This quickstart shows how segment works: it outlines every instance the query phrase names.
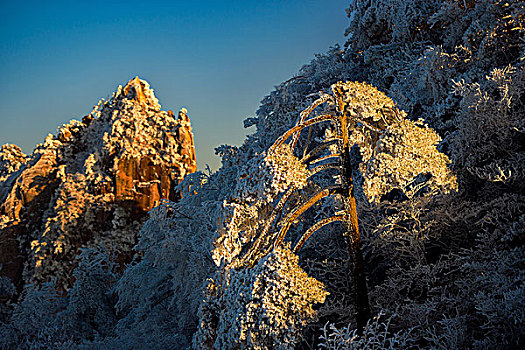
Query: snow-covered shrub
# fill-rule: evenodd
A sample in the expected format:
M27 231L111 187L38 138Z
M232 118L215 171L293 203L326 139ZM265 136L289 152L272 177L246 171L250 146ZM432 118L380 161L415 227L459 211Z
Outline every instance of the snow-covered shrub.
M207 297L200 311L200 327L194 338L194 348L245 349L292 349L301 338L302 328L317 316L312 306L318 303L323 303L327 294L320 282L306 274L298 264L299 257L292 253L289 246L275 248L268 256L262 259L251 269L238 270L234 269L226 269L217 274L214 280L210 280L207 289Z
M494 68L482 81L468 84L464 81L456 82L455 93L461 95L460 112L456 118L456 125L458 129L449 139L453 150L452 158L456 167L462 169L469 175L483 180L516 186L525 178L522 167L525 157L520 140L523 136L525 125L523 114L525 110L525 104L522 97L525 87L525 66L522 62L518 68L510 65L502 68Z
M191 338L197 327L197 311L202 298L202 288L207 277L212 273L213 263L211 256L213 234L217 228L217 217L224 195L228 190L224 183L225 176L218 174L208 175L198 172L186 177L178 188L183 198L177 203L164 201L149 213L149 218L138 234L139 239L135 248L138 254L134 262L128 266L121 278L116 283L115 290L118 300L116 308L119 319L114 335L105 339L100 343L107 347L115 346L124 347L128 344L139 346L157 341L157 348L187 347L191 342Z
M3 144L0 149L0 182L5 181L9 175L17 171L27 162L28 158L22 151L19 147L13 144Z
M266 232L273 219L272 214L274 214L272 204L279 199L279 196L289 189L301 189L306 187L309 174L307 167L298 158L294 156L292 150L288 144L283 144L274 152L265 153L253 158L239 169L239 179L232 193L232 197L223 203L223 220L215 245L213 256L218 267L222 263L231 264L239 254L245 245L250 242L262 231Z
M400 331L394 333L389 329L391 318L385 318L383 313L380 313L369 321L361 333L356 329L352 329L350 325L338 329L334 324L326 324L320 337L322 342L319 345L319 349L338 350L356 350L360 349L365 350L396 349L407 349L415 347L415 342L411 335L412 329Z
M11 280L8 277L2 276L0 278L0 301L1 299L0 308L0 324L6 323L10 316L11 310L11 301L12 297L16 294L16 289ZM2 267L0 264L0 271Z
M90 248L82 251L79 257L80 262L73 274L75 281L72 288L69 292L67 298L67 307L63 312L63 317L67 319L70 339L78 341L98 339L108 335L112 332L117 320L115 313L114 306L115 301L112 292L112 287L115 282L116 276L116 267L108 253L102 249L96 249Z
M51 347L55 347L67 339L67 331L64 329L62 319L59 315L66 307L65 299L58 295L54 285L50 282L37 287L31 285L27 286L22 296L22 300L14 307L9 323L0 325L0 348L5 349L45 349Z
M66 349L87 341L101 338L111 333L116 322L113 306L114 302L111 291L115 276L110 256L104 250L86 249L79 255L80 263L74 271L75 282L67 295L57 292L57 287L53 282L44 283L38 286L30 285L26 287L19 303L15 305L8 323L0 326L0 348L40 349L57 348Z

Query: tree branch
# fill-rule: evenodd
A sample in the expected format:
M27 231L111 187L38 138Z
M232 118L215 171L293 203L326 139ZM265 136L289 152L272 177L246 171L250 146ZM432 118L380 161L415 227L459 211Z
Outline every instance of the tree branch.
M302 248L302 247L310 237L311 235L324 226L336 221L343 221L345 217L343 216L345 215L336 215L331 217L323 219L315 224L306 231L295 244L293 250L291 250L295 253Z

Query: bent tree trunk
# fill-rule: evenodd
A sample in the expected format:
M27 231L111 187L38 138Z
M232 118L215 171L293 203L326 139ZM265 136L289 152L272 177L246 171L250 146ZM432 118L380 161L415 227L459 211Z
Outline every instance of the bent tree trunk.
M348 181L347 187L342 195L343 199L343 206L346 214L343 223L345 229L344 238L347 247L348 255L348 268L351 281L349 293L352 302L356 309L356 319L357 327L360 331L365 327L367 322L370 317L370 309L368 297L368 293L365 274L357 216L356 203L353 191L352 177L350 176L344 180ZM345 166L345 171L351 172L350 168Z
M348 252L349 276L351 280L349 293L352 301L356 309L356 322L358 330L363 330L370 316L370 309L364 267L359 229L356 202L354 194L354 188L351 165L348 129L348 118L344 111L344 103L340 100L338 104L339 114L339 125L342 137L341 148L343 187L343 192L341 194L345 216L343 223L345 228L344 237Z

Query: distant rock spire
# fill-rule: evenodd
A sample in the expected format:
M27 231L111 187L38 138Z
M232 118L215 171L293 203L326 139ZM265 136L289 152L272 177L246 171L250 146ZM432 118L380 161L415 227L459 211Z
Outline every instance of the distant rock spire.
M124 87L120 86L109 100L100 102L88 116L60 127L56 135L48 135L28 159L15 145L3 146L0 152L0 255L1 275L9 277L19 289L26 283L56 280L59 287L65 290L70 286L75 260L80 249L101 244L110 250L118 246L118 255L124 263L136 241L136 235L146 217L146 213L163 199L176 200L179 196L174 188L188 174L197 170L193 134L187 112L184 108L177 119L173 114L163 111L149 84L135 76Z
M181 146L180 153L184 160L187 165L188 163L188 170L191 172L195 172L197 168L196 159L196 155L194 142L194 138L191 125L190 120L187 114L187 109L182 107L179 113L179 120L181 124L177 131L177 141Z
M186 121L184 122L188 121L189 123L189 119L187 115L187 109L185 108L181 108L181 110L179 112L179 119L182 121Z

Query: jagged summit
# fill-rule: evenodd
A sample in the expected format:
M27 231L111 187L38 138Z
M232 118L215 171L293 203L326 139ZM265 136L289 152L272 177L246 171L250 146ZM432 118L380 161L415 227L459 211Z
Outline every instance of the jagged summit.
M56 135L49 134L28 158L16 145L4 145L0 151L0 253L1 275L8 276L19 288L26 283L56 279L59 287L67 290L71 281L71 274L79 249L96 245L103 245L110 249L117 246L122 256L120 261L126 261L136 239L136 235L145 218L145 214L163 199L177 200L176 186L186 175L196 170L196 158L191 124L184 109L176 117L172 111L163 111L149 84L137 77L117 89L109 100L101 100L89 115L83 117L81 121L73 120L59 128Z
M116 98L123 96L129 99L134 99L141 104L152 108L155 110L160 110L161 107L157 99L154 94L153 89L151 89L149 84L145 80L141 80L138 76L132 79L122 88L119 87Z

